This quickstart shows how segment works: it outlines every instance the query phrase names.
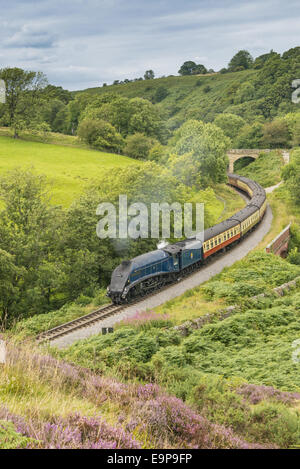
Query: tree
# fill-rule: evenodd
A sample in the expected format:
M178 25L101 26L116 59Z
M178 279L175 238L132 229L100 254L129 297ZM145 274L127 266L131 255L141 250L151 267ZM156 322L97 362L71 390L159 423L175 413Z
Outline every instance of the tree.
M156 103L158 103L162 101L167 97L169 93L167 88L163 86L159 86L161 87L158 87L154 95L153 100Z
M208 72L205 66L201 64L197 64L195 70L194 68L193 74L206 74Z
M150 150L148 157L149 160L157 162L161 161L164 158L166 150L166 147L165 147L158 142L153 145L153 146Z
M130 116L128 124L128 131L130 134L137 133L142 133L146 135L151 137L155 137L159 139L163 138L163 134L165 127L160 114L160 110L156 107L149 101L141 98L134 98L130 100L130 106L129 113L130 111Z
M263 128L263 136L262 140L264 144L267 148L283 148L289 145L290 135L288 127L285 121L281 119L277 119L272 122L266 123Z
M295 124L292 134L292 144L295 146L300 146L300 118Z
M195 62L191 61L185 61L179 70L178 73L181 75L192 75L193 73L196 69L197 65Z
M193 61L186 61L181 67L179 71L177 72L181 75L189 75L202 74L206 74L207 72L207 70L205 66L201 64L197 64Z
M283 168L282 172L282 176L290 193L291 196L295 201L298 205L300 202L300 152L294 152L291 162Z
M217 116L215 120L214 119L214 124L221 128L226 136L232 138L230 139L234 139L238 134L240 130L246 123L240 116L232 114L226 113Z
M78 135L82 140L95 148L99 150L114 151L120 152L124 144L124 141L122 137L111 124L103 120L99 119L94 120L90 119L84 119L80 124L78 128Z
M43 90L42 95L46 97L48 99L57 99L65 104L67 104L73 99L72 94L70 91L64 89L60 86L56 86L49 84Z
M240 50L231 60L228 66L228 70L232 72L237 71L240 69L242 70L251 68L253 64L253 58L249 52L245 50Z
M285 60L294 59L298 59L299 61L300 53L300 46L296 46L298 47L292 48L282 54L282 59Z
M14 256L5 251L0 248L0 329L5 329L7 325L11 322L12 318L12 311L13 305L17 302L19 294L18 282L18 278L21 277L22 270L15 265L14 260Z
M1 249L8 254L3 254L0 264L5 266L5 273L0 280L0 284L6 284L7 297L5 301L5 317L16 318L21 315L27 316L35 312L43 312L49 309L50 298L53 292L54 286L49 280L45 297L45 281L41 284L41 265L47 265L50 273L50 265L54 266L60 257L59 251L60 239L60 225L62 221L62 213L60 209L50 205L44 177L35 175L29 171L13 170L0 178L0 197L2 209L0 216L0 227ZM60 269L56 269L55 280L55 292L61 293L61 278L59 273Z
M32 120L37 118L39 109L42 98L41 92L45 87L47 83L47 80L44 74L40 72L26 71L19 68L6 68L0 70L0 78L4 80L6 85L6 102L5 106L7 111L9 126L13 127L15 139L18 137L18 130L28 126Z
M235 141L233 145L237 148L262 148L263 125L258 122L254 122L252 125L248 124L241 128L238 135L236 136Z
M148 137L141 133L136 133L132 135L129 135L126 139L126 144L124 150L124 154L136 159L146 159L149 157L149 153L151 149L157 141L149 137Z
M147 70L144 75L144 79L147 80L154 79L155 75L153 71L154 70Z
M67 120L67 106L61 101L59 99L53 98L44 107L42 111L42 115L44 120L48 123L50 127L53 132L63 132L66 130Z
M193 176L189 183L204 187L210 184L218 182L224 182L226 179L226 171L228 162L227 151L230 146L230 139L224 135L223 131L215 125L210 123L206 124L200 121L190 120L182 125L175 133L173 144L174 152L181 158L178 162L186 172L186 165L193 167ZM173 161L173 169L177 165L177 161ZM185 162L181 165L181 161Z
M264 68L263 67L268 60L275 57L280 58L280 54L277 53L272 50L271 49L270 53L264 54L260 56L257 57L254 62L252 66L256 69Z

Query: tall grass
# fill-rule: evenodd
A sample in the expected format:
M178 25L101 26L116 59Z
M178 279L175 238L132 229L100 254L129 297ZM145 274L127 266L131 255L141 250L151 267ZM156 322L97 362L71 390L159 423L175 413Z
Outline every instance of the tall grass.
M8 342L8 360L4 368L0 369L0 394L1 398L0 415L0 447L15 446L33 448L137 448L141 447L170 448L254 448L263 446L255 443L248 443L237 435L231 429L212 423L186 405L179 399L168 395L155 384L124 384L112 378L96 375L88 370L57 360L52 357L33 350L32 346L18 345ZM1 430L7 425L3 421L10 424L10 440L6 441ZM66 414L62 401L68 397L68 411ZM108 414L111 421L106 420ZM52 408L54 401L56 406Z

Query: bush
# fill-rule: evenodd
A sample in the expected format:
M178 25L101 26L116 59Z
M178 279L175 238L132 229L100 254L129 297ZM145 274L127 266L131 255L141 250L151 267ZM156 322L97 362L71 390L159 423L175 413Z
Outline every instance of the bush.
M126 138L126 145L124 149L124 152L126 155L136 159L148 159L150 151L153 146L158 144L158 142L152 138L148 137L141 133L136 133L131 135Z
M23 436L21 432L17 432L13 423L5 420L0 420L0 449L25 449L31 447L38 447L39 443L37 440Z
M82 306L85 306L91 303L93 299L90 297L86 296L82 294L76 299L75 303Z
M153 99L155 103L158 103L165 99L168 95L169 93L167 88L163 86L159 86L161 87L158 87L154 95Z
M103 120L99 119L90 119L88 118L83 120L80 124L78 128L78 135L81 140L99 150L103 150L120 152L124 145L124 141L122 137L111 124Z
M203 90L204 93L209 93L211 91L211 87L208 85L204 87Z
M267 148L279 148L277 147L283 148L289 146L290 140L290 136L288 127L287 123L283 120L278 119L272 122L265 124L263 130L263 137L262 141Z

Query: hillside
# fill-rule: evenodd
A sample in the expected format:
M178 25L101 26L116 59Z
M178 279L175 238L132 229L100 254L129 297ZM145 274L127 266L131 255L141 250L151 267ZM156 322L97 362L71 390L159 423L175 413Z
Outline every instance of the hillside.
M177 127L178 124L190 118L202 119L205 121L212 121L218 113L224 112L232 103L232 95L243 83L248 81L257 77L258 71L252 70L248 70L234 73L194 76L185 76L179 77L173 76L118 85L114 85L98 88L92 88L84 91L76 92L75 95L89 95L94 97L108 93L115 93L128 98L133 98L137 97L147 99L155 104L157 100L156 95L158 88L166 88L168 93L167 95L161 102L157 103L165 112L169 120L169 128Z
M300 300L300 104L291 102L291 81L300 75L300 48L295 48L281 55L271 52L246 70L200 75L141 80L71 93L50 84L32 96L29 88L23 93L13 120L7 102L0 110L0 339L6 339L7 362L0 366L0 448L67 448L108 449L171 448L175 449L230 448L289 448L300 444L299 312ZM152 203L204 203L206 228L232 215L246 203L240 195L226 185L229 148L268 148L273 149L248 165L246 160L237 161L236 170L267 187L282 181L280 187L267 195L273 216L271 228L262 240L249 233L248 241L257 240L256 248L246 256L244 241L238 245L244 258L179 297L170 300L151 310L139 312L140 303L129 306L136 309L106 334L99 333L61 349L36 343L36 334L94 311L108 301L106 293L113 269L122 262L157 248L158 238L135 237L98 239L96 232L99 216L96 209L100 201L108 201L117 206L120 194L127 194L128 203L143 202L148 210ZM292 223L289 251L286 259L265 252L266 246L288 223ZM281 148L291 148L289 164L283 165ZM210 275L216 274L213 264L224 252L220 251L206 268ZM267 218L262 223L266 233L270 226L271 212L268 207ZM38 99L27 114L28 97ZM171 231L167 242L175 242L175 234ZM230 250L227 254L232 261L238 259ZM126 277L122 289L131 281Z
M106 170L112 170L116 168L123 168L139 163L125 156L85 149L68 147L60 145L56 145L18 140L7 137L0 137L0 174L18 167L24 169L32 169L37 173L46 175L52 185L51 190L51 199L53 203L68 206L82 193L86 185L96 179L101 179Z
M188 119L194 119L212 122L220 114L234 114L244 119L244 124L250 125L272 120L278 117L282 118L286 113L299 111L300 105L291 102L292 89L291 84L300 71L299 58L291 56L287 58L271 58L258 69L251 69L233 72L188 76L172 76L149 80L131 82L80 91L73 94L83 106L100 96L114 94L131 99L136 97L147 99L161 110L167 122L167 127L171 132ZM251 130L244 128L242 132L243 137ZM259 133L256 128L256 140Z

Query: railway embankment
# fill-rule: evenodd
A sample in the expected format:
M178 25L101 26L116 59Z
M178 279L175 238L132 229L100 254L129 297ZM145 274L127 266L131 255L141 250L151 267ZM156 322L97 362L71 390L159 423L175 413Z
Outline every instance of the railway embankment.
M236 304L227 307L212 314L207 314L198 318L188 321L187 321L180 325L174 327L174 329L179 331L183 336L188 336L191 330L199 329L206 325L206 324L226 319L237 313L241 312L241 305ZM250 298L247 302L253 303L254 307L257 300L264 298L268 295L272 294L278 296L284 296L285 293L295 289L296 287L300 286L300 276L297 276L295 279L290 281L283 284L278 287L274 288L270 291L256 295Z

